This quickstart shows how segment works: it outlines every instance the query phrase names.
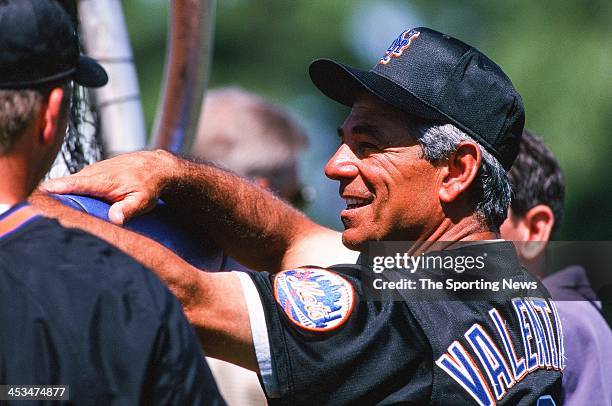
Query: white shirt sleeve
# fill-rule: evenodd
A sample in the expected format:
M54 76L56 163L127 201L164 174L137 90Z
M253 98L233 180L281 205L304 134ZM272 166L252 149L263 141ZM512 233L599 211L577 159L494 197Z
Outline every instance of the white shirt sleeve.
M234 271L241 283L248 311L253 341L257 360L265 392L269 398L278 398L279 394L278 381L272 359L266 322L261 299L253 281L247 273Z

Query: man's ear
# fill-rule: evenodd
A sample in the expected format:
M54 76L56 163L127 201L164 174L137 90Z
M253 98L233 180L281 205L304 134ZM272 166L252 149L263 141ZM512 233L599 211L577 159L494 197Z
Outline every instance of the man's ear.
M529 209L521 219L526 232L526 237L523 241L519 243L520 248L519 250L522 257L529 259L535 258L541 254L550 238L554 224L554 215L550 207L544 204L540 204Z
M548 205L540 204L531 208L523 217L529 231L528 241L549 241L555 221L553 211Z
M41 135L40 142L46 145L55 143L55 139L60 133L63 137L64 131L58 131L60 125L64 125L60 121L62 114L63 98L65 97L64 90L58 87L53 89L52 89L45 101L41 105L40 115L42 115L40 122L40 133Z
M439 197L442 203L450 203L454 201L469 188L476 176L481 162L481 154L480 147L473 142L468 141L464 141L460 143L455 152L450 155L446 164L441 171L442 181L439 191Z

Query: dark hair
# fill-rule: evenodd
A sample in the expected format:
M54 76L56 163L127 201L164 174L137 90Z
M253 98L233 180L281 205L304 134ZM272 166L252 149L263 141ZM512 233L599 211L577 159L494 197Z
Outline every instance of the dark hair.
M562 219L564 210L565 185L563 173L554 155L541 138L528 130L524 130L520 146L520 151L509 173L509 178L512 188L511 208L515 216L522 216L529 210L539 204L544 204L550 207L554 215L553 233L557 230Z

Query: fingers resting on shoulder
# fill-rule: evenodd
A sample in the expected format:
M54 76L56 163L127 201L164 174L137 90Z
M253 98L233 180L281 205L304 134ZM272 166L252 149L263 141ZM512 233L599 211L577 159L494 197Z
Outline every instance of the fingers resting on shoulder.
M121 224L133 217L149 210L154 207L171 173L177 159L171 154L162 150L155 151L143 151L120 155L88 166L76 174L47 181L40 185L41 190L48 193L85 195L102 199L110 203L109 218L114 224Z

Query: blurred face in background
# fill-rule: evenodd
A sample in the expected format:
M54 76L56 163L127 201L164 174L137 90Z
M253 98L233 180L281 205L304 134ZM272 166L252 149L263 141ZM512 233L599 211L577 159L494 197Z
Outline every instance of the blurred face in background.
M552 230L554 225L554 214L549 206L543 204L539 204L529 209L524 215L516 215L510 207L508 212L508 216L500 228L500 234L503 239L513 241L521 263L527 268L529 272L540 277L544 275L544 256L547 244L551 237Z

